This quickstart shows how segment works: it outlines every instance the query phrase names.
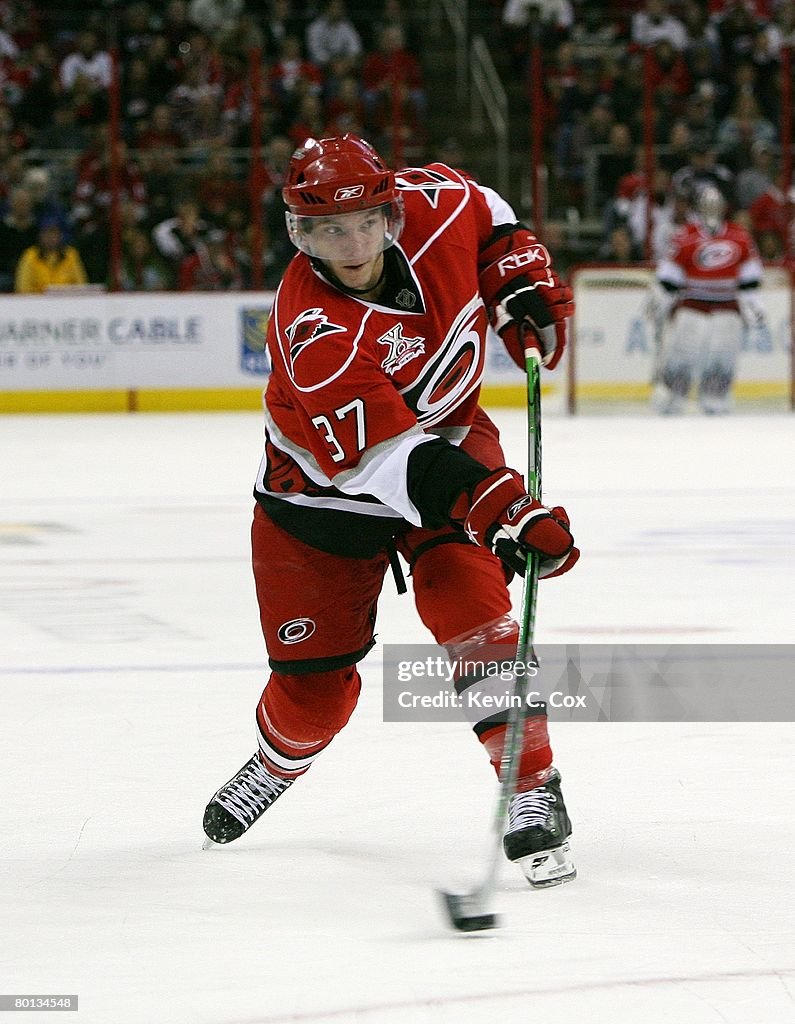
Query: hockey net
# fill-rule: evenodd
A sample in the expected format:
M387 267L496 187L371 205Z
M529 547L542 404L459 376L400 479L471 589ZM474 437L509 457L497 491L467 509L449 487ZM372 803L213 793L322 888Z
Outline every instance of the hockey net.
M645 314L648 287L654 270L639 266L608 265L577 268L569 275L575 295L576 309L564 380L560 379L561 405L570 412L621 412L648 408L660 339L656 325ZM793 284L788 269L767 266L760 297L767 314L769 327L744 331L734 391L736 411L773 411L793 408L794 383L792 342Z

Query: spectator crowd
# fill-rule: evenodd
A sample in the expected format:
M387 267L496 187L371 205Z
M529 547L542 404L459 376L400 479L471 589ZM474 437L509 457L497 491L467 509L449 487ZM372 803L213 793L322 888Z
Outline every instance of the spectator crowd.
M549 177L548 211L552 217L595 215L601 222L596 258L625 262L659 257L673 229L686 218L694 190L703 182L717 184L730 203L731 215L752 231L766 260L793 257L792 219L795 195L789 188L793 153L783 151L782 123L793 114L785 105L785 73L792 88L792 64L786 61L795 43L795 0L572 0L507 0L493 6L500 15L500 40L510 59L512 76L529 83L534 41L541 51L546 154ZM655 158L653 179L647 183L644 143L650 118ZM644 104L644 81L649 81L653 99L651 112Z
M57 7L24 0L1 0L0 5L0 290L26 292L82 282L108 286L111 261L111 200L116 186L121 242L117 286L131 290L212 290L276 284L291 254L279 191L292 151L307 137L354 131L366 135L385 152L413 162L424 155L426 98L420 58L422 34L409 5L393 0L350 11L343 0L304 4L295 0L169 0L164 6L145 0L119 4L66 0ZM263 238L261 267L251 266L255 223ZM252 123L260 125L260 158L252 164ZM114 53L117 57L118 94L114 92ZM117 109L119 132L111 131Z
M354 131L368 137L390 160L418 163L446 154L428 132L427 32L433 4L388 0L357 6L354 0L139 0L63 0L57 7L26 0L0 0L0 290L28 292L66 284L115 285L127 290L224 289L276 284L291 254L279 191L292 150L307 137ZM784 57L795 42L795 0L488 0L469 2L470 27L485 32L501 71L513 82L529 83L534 39L541 47L549 243L555 247L555 225L590 220L600 225L586 258L628 262L658 256L676 226L686 220L693 191L703 180L718 184L769 260L791 256L794 194L783 180ZM643 81L652 74L654 176L646 182ZM120 235L116 280L111 281L111 198L115 184ZM451 162L478 172L478 154L446 142ZM534 100L524 85L518 115L526 130ZM261 131L260 156L252 163L252 123ZM119 103L114 105L114 54L118 54ZM262 261L254 268L255 237L262 237ZM450 102L447 94L429 97L438 110ZM465 124L446 130L466 136Z

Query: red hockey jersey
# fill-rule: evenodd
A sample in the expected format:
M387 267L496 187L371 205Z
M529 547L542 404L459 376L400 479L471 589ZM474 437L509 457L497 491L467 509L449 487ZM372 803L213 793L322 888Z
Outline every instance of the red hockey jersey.
M663 283L679 289L679 301L683 305L701 309L737 309L737 289L760 283L764 271L754 241L748 232L738 224L729 222L713 235L698 223L689 223L673 236L670 253L659 262L656 276Z
M405 226L398 245L385 252L396 285L376 303L353 297L332 286L303 252L294 257L278 289L267 332L273 371L265 397L266 445L255 488L255 496L282 527L319 548L363 556L378 549L407 522L420 526L421 518L409 495L407 464L413 449L439 435L456 445L465 439L476 410L483 371L488 318L478 282L478 256L498 225L516 222L514 211L495 193L443 164L398 171L396 178L405 203Z

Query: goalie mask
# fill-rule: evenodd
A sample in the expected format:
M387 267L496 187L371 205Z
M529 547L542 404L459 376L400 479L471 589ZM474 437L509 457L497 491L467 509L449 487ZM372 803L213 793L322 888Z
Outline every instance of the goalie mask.
M338 137L318 140L309 139L293 154L282 194L287 209L286 218L289 236L295 247L312 257L323 259L336 259L349 238L367 232L373 251L380 252L394 244L400 236L403 226L403 202L396 186L395 177L375 150L366 141L351 133Z
M696 197L695 206L696 212L700 220L708 231L713 234L720 230L724 222L727 208L727 202L717 186L708 185L700 189Z

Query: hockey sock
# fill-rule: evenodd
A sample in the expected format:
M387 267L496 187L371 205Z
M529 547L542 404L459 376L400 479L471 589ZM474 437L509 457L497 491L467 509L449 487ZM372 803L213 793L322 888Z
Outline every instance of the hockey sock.
M462 667L454 684L460 696L473 687L484 692L491 690L502 698L506 692L505 664L515 657L519 625L508 615L504 616L447 642L446 646L450 659ZM543 783L550 777L552 760L545 707L524 709L523 739L518 774L517 791L531 790ZM499 774L509 712L505 706L494 713L483 709L471 710L468 715L475 733L484 747L495 770Z
M260 758L269 770L283 778L294 778L306 772L316 758L346 724L357 703L362 682L355 665L333 671L295 676L273 672L257 707L256 718Z

